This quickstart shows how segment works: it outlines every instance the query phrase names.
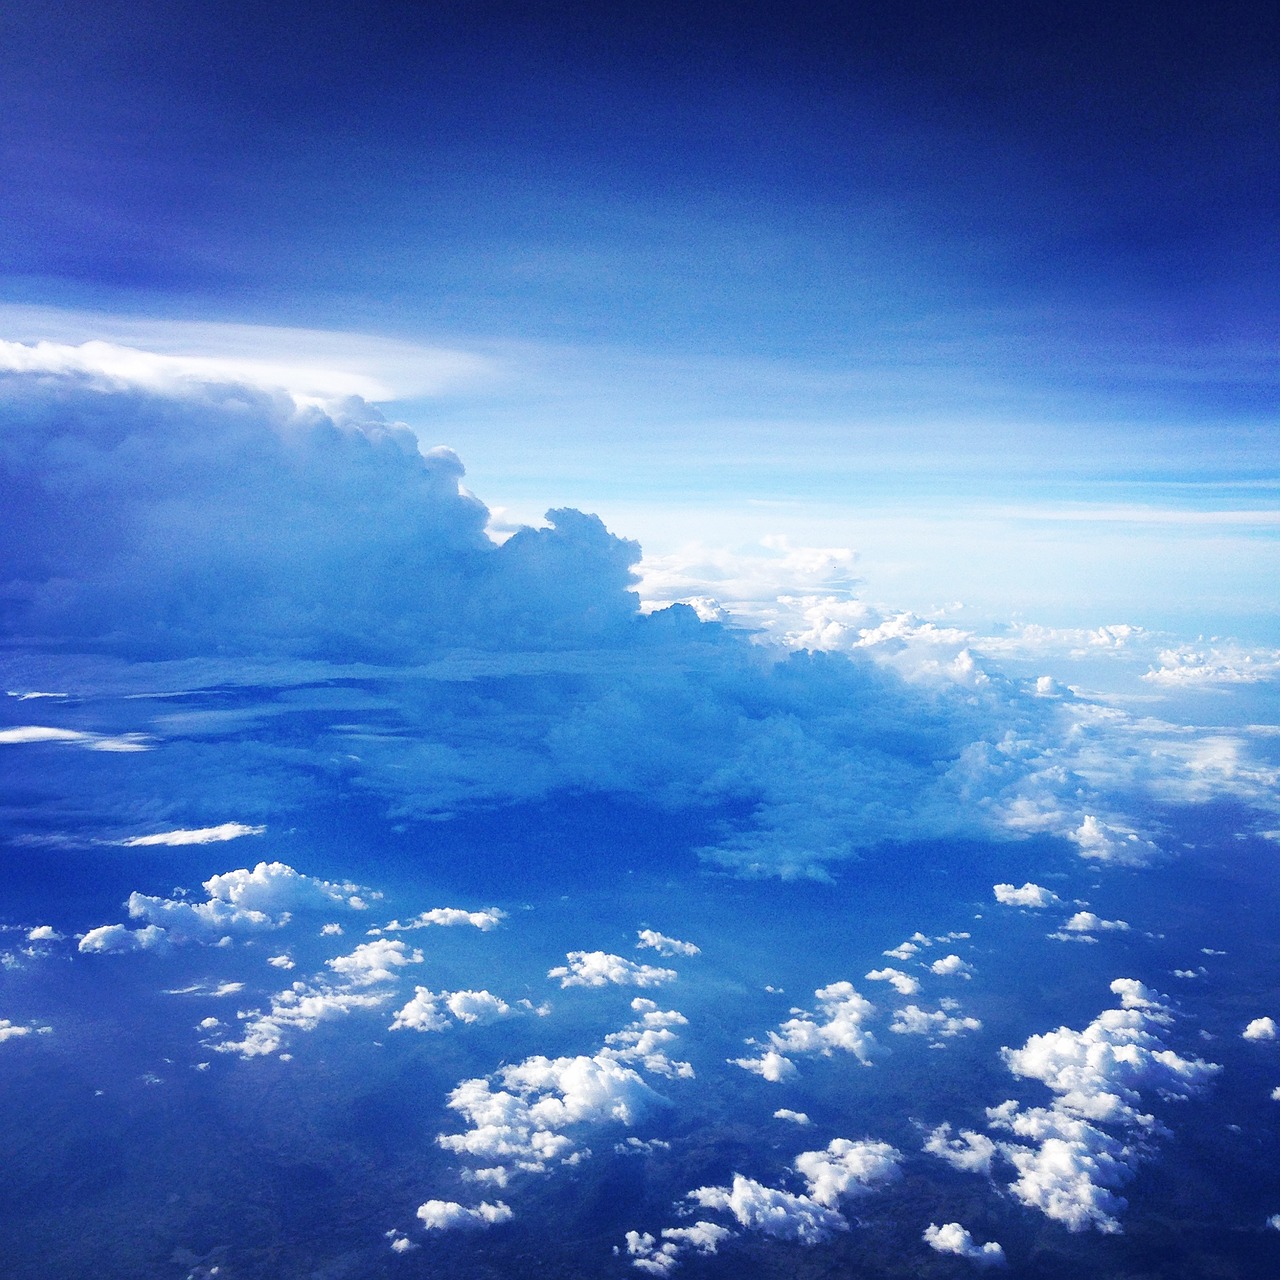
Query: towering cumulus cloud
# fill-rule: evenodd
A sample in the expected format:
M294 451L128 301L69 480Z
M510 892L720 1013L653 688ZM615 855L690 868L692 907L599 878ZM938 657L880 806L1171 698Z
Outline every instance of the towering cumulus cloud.
M444 644L505 647L513 637L544 646L600 639L637 609L626 587L639 547L609 535L597 519L574 512L553 513L551 530L524 530L498 548L485 535L487 508L460 488L463 466L447 448L421 452L412 433L355 398L326 409L300 404L282 391L185 379L147 382L91 367L78 350L0 343L0 480L8 511L0 535L1 623L7 633L40 641L89 643L136 656L238 651L386 657L422 654Z
M383 680L376 726L343 720L306 732L332 768L404 821L441 818L465 808L594 793L713 817L702 856L739 874L826 878L832 864L887 841L1035 833L1063 836L1083 857L1133 863L1157 852L1124 815L1136 791L1180 795L1177 778L1098 769L1100 755L1137 756L1110 714L1085 722L1084 702L1046 699L995 672L967 681L940 675L910 679L869 652L798 652L752 639L681 604L643 615L632 582L640 547L607 531L597 517L569 509L548 512L549 528L524 527L499 545L487 535L488 509L462 487L463 466L448 448L420 449L415 435L356 398L322 408L277 389L156 374L93 350L0 343L0 487L9 501L0 532L0 638L26 654L103 653L134 660L197 656L235 681L250 657L262 685L296 684L299 659L341 668L345 679ZM67 742L160 757L160 738L105 734L81 721L6 729L6 746L35 754ZM299 778L283 718L278 742L264 726L256 750ZM1054 895L1033 885L997 887L1001 901L1044 906ZM647 930L641 944L688 955L688 945ZM155 839L204 840L222 829L195 825ZM1198 763L1169 755L1168 770L1197 775ZM1245 796L1254 775L1239 769L1226 780ZM237 804L260 788L232 788Z

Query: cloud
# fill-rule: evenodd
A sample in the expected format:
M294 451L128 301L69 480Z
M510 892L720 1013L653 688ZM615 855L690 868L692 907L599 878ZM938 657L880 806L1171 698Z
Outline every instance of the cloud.
M370 929L370 933L382 933L404 931L433 927L454 927L465 925L487 932L497 927L506 917L506 912L496 907L477 911L448 907L428 909L406 923L395 920L377 929Z
M382 939L357 946L353 952L325 962L336 981L321 973L308 981L296 981L288 989L275 993L266 1012L257 1009L242 1011L237 1015L244 1028L239 1040L225 1040L211 1045L217 1052L236 1053L246 1059L271 1055L282 1051L294 1032L310 1032L321 1024L360 1010L373 1010L383 1006L392 998L391 990L369 990L396 982L401 968L423 962L422 951L412 951L402 942Z
M865 976L868 980L889 982L899 994L907 996L917 994L920 990L920 984L915 978L899 970L890 967L869 971Z
M987 1110L990 1128L1013 1136L997 1143L965 1130L956 1141L945 1124L931 1134L925 1148L960 1168L989 1171L996 1155L1016 1170L1009 1189L1017 1199L1076 1232L1092 1228L1112 1234L1121 1230L1119 1216L1127 1205L1119 1190L1132 1178L1162 1131L1154 1117L1137 1109L1144 1091L1155 1091L1168 1100L1184 1099L1200 1092L1221 1068L1204 1060L1182 1057L1167 1046L1161 1036L1174 1017L1161 997L1133 978L1117 978L1111 985L1120 1007L1105 1010L1080 1032L1066 1027L1030 1037L1020 1049L1003 1048L1003 1059L1014 1076L1043 1083L1053 1096L1049 1107L1032 1107L1010 1100Z
M726 1211L743 1227L783 1239L791 1239L807 1244L821 1243L837 1233L849 1229L849 1224L841 1213L806 1196L770 1187L740 1174L734 1174L730 1187L705 1186L689 1192L689 1198L701 1208Z
M1060 898L1049 890L1028 881L1020 889L1006 883L993 885L995 899L1001 904L1033 908L1043 908L1060 902Z
M177 830L145 836L132 837L119 842L125 847L137 847L161 845L176 846L221 842L249 835L262 835L266 829L263 825L254 826L235 822L230 822L207 828Z
M1277 1026L1273 1018L1265 1016L1253 1020L1245 1027L1241 1034L1244 1039L1257 1042L1275 1040L1277 1036Z
M53 1029L49 1026L30 1024L16 1024L5 1018L0 1018L0 1043L34 1034L50 1034Z
M20 745L50 743L75 746L94 751L120 753L139 752L151 749L151 739L143 734L106 735L92 732L53 727L28 725L0 730L0 745Z
M935 975L944 976L959 976L970 980L973 971L972 966L955 954L949 954L933 962L929 967L929 971Z
M678 940L651 929L638 930L637 949L648 948L656 950L663 957L686 956L700 955L700 948L691 943Z
M896 1011L889 1031L899 1034L915 1034L946 1038L951 1038L967 1032L980 1030L983 1026L980 1020L967 1016L961 1017L946 1009L926 1011L913 1003Z
M430 1199L418 1208L417 1215L426 1230L435 1231L484 1229L511 1220L514 1212L502 1201L491 1203L482 1201L477 1207L469 1208L455 1202Z
M80 941L80 951L113 951L148 949L165 942L210 942L238 932L272 931L288 925L294 911L332 908L335 904L363 910L362 888L358 885L333 883L308 876L280 862L262 862L252 869L243 868L212 876L202 884L208 896L205 901L131 893L126 903L131 919L149 921L147 928L131 932L122 925L105 926L91 931Z
M517 1173L546 1173L551 1166L574 1163L583 1155L574 1135L580 1126L619 1123L632 1127L653 1108L667 1103L645 1080L636 1067L674 1079L694 1075L687 1063L674 1062L664 1051L675 1039L674 1027L685 1025L683 1014L660 1010L652 1001L639 997L632 1006L641 1016L626 1027L605 1037L605 1043L593 1054L548 1058L539 1054L501 1068L490 1077L464 1080L450 1093L447 1105L467 1120L468 1128L460 1133L438 1135L439 1146L481 1163L463 1176L502 1187Z
M79 939L78 951L86 954L131 952L157 949L168 942L166 930L155 925L148 925L135 931L119 924L101 926L90 930Z
M860 1195L900 1178L900 1153L888 1143L868 1140L856 1141L838 1138L832 1140L824 1150L804 1152L795 1158L793 1167L806 1180L809 1195L820 1204L833 1206L845 1198Z
M674 1270L683 1254L693 1252L706 1256L715 1254L720 1244L732 1237L733 1231L709 1221L697 1221L690 1226L665 1228L661 1233L661 1242L649 1233L630 1231L625 1234L625 1251L635 1268L652 1275L667 1276Z
M519 1014L531 1007L528 1001L521 1002L524 1008L512 1006L502 999L485 990L475 991L470 990L433 992L427 987L417 985L413 999L396 1013L390 1029L411 1029L424 1032L444 1030L455 1022L483 1025Z
M809 1116L805 1113L785 1108L780 1108L773 1113L773 1118L780 1119L802 1126L808 1126L811 1122Z
M1199 736L1083 698L1042 698L983 664L972 636L953 625L878 611L850 598L852 553L771 541L763 556L805 581L771 622L763 645L682 605L642 614L633 586L639 548L582 511L553 510L546 528L520 528L499 545L488 536L489 510L462 486L463 464L448 448L421 450L414 433L356 398L320 407L262 382L266 369L174 366L105 352L9 348L0 377L0 490L16 496L0 534L0 632L11 643L53 652L199 660L213 686L216 666L239 682L251 658L265 685L288 682L301 662L377 675L393 697L310 733L327 769L401 821L444 818L468 807L541 801L558 794L602 794L712 817L701 857L738 875L822 879L859 852L895 841L1056 834L1089 858L1140 863L1156 856L1154 836L1125 815L1140 803L1235 795L1274 810L1274 775L1241 732ZM206 743L205 773L233 799L259 788L263 811L280 812L272 782L302 774L285 710L275 705L247 764ZM136 751L160 741L76 726L0 730L8 741ZM32 673L14 687L62 688ZM1099 652L1130 641L1111 627ZM189 741L166 749L195 758Z
M985 1135L972 1130L961 1130L958 1138L951 1138L952 1126L945 1122L929 1133L924 1145L924 1150L944 1160L953 1167L966 1172L989 1173L997 1150L996 1144Z
M931 1248L940 1253L953 1255L971 1260L981 1267L1004 1267L1006 1263L1003 1247L997 1242L988 1242L980 1246L975 1243L969 1231L956 1221L940 1225L931 1223L925 1228L923 1239Z
M855 990L848 981L832 983L816 991L817 1015L799 1009L793 1010L794 1016L768 1035L768 1044L756 1058L731 1059L732 1063L774 1082L787 1078L797 1070L788 1055L830 1055L837 1050L853 1054L864 1066L870 1066L882 1050L874 1035L862 1025L876 1008Z
M599 951L592 952L574 951L567 954L568 965L553 968L548 973L548 978L560 978L562 989L576 986L589 987L601 987L609 985L634 986L645 988L658 986L676 980L676 971L654 966L638 964L616 955Z
M1071 933L1118 932L1128 931L1130 927L1127 922L1120 920L1104 920L1091 911L1080 911L1067 920L1062 927L1064 931Z
M30 929L27 934L28 941L61 941L64 935L58 932L48 925L41 925Z
M735 1172L730 1186L704 1186L691 1191L687 1198L701 1208L729 1212L741 1227L783 1239L793 1239L805 1244L818 1244L849 1228L849 1221L837 1207L845 1200L864 1196L900 1177L900 1153L889 1144L877 1141L834 1138L824 1150L801 1152L791 1166L806 1184L806 1193L798 1194L766 1185Z

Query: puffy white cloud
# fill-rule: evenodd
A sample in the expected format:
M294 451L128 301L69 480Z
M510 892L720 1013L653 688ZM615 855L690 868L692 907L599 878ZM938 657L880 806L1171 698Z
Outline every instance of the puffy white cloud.
M777 1083L797 1075L797 1069L792 1061L774 1048L764 1050L758 1057L745 1056L728 1060L732 1065L736 1065L773 1083Z
M1118 1191L1131 1179L1161 1130L1152 1116L1138 1111L1141 1092L1152 1089L1168 1099L1185 1098L1201 1090L1221 1068L1199 1059L1185 1058L1168 1048L1160 1036L1174 1019L1161 998L1136 979L1122 978L1112 983L1112 991L1120 997L1120 1007L1105 1010L1080 1032L1066 1027L1030 1037L1021 1048L1001 1050L1007 1066L1016 1076L1043 1082L1054 1096L1049 1107L1024 1107L1012 1100L987 1110L990 1125L1018 1139L995 1144L1001 1157L1011 1163L1017 1175L1009 1188L1019 1200L1076 1231L1092 1227L1105 1232L1118 1232L1125 1201ZM940 1129L931 1138L927 1148L963 1167L969 1156ZM969 1143L977 1168L979 1146Z
M155 949L168 943L166 930L155 925L148 925L135 931L119 924L101 926L90 930L80 938L78 948L80 952L88 953L128 952Z
M602 1055L621 1061L638 1063L650 1072L670 1077L692 1078L695 1073L688 1062L672 1060L666 1050L679 1038L676 1029L688 1025L685 1016L677 1011L660 1009L656 1003L646 998L638 997L632 1001L632 1009L641 1016L626 1027L605 1037L605 1047L600 1051Z
M239 1040L225 1040L211 1045L216 1051L252 1058L279 1053L286 1045L292 1033L312 1031L323 1022L330 1021L355 1011L379 1009L391 999L391 990L368 990L394 982L401 967L422 962L422 951L410 951L403 942L382 939L358 945L353 952L325 962L339 981L334 982L321 975L308 982L296 981L286 990L272 994L269 1010L243 1010L237 1015L244 1028Z
M730 1186L703 1186L690 1192L688 1198L702 1208L729 1212L742 1227L780 1238L816 1245L850 1226L837 1206L844 1200L861 1196L900 1177L900 1153L887 1143L869 1140L855 1141L837 1137L824 1150L801 1152L791 1167L806 1183L806 1193L796 1194L735 1173Z
M673 938L651 929L638 930L637 949L648 948L656 950L663 957L686 956L700 955L700 948L694 944Z
M843 1198L864 1194L900 1177L900 1153L888 1143L868 1140L856 1141L838 1138L832 1140L824 1150L804 1152L795 1158L793 1167L806 1181L809 1195L820 1204L833 1207Z
M406 923L395 920L379 928L369 930L370 934L405 931L431 927L455 927L465 925L487 932L497 927L506 917L506 912L496 907L473 911L457 908L448 907L428 909Z
M482 1025L527 1012L533 1008L527 999L513 1006L487 990L469 990L432 992L428 987L416 986L414 997L396 1013L390 1029L406 1028L421 1031L442 1031L454 1022Z
M589 987L601 987L609 985L634 986L645 988L659 986L675 980L677 975L675 970L635 963L619 956L601 951L574 951L567 954L568 965L552 968L548 973L549 978L560 978L562 989L576 986Z
M226 841L250 835L262 835L267 828L262 825L248 825L236 822L230 822L206 828L180 829L144 836L130 837L119 842L126 847L198 845Z
M702 1208L728 1211L741 1226L783 1239L793 1239L808 1244L822 1243L836 1233L849 1229L849 1224L841 1213L805 1195L800 1195L773 1188L736 1173L729 1187L706 1186L690 1191L689 1198Z
M0 1043L10 1040L24 1037L33 1034L50 1034L52 1030L51 1026L32 1024L16 1024L6 1018L0 1018Z
M27 934L28 941L37 942L52 941L62 941L63 935L48 925L41 925L30 929Z
M1003 1248L998 1242L988 1242L980 1246L974 1241L969 1231L958 1222L939 1224L929 1223L923 1234L923 1239L935 1251L968 1259L977 1263L980 1267L1005 1266L1006 1260Z
M1020 889L1008 883L997 884L993 886L994 895L997 901L1002 904L1033 908L1043 908L1060 902L1058 895L1043 887L1028 881Z
M953 953L934 961L929 967L931 973L940 976L959 976L967 979L971 978L973 970L971 966L959 956Z
M1265 1016L1250 1021L1242 1032L1242 1038L1252 1041L1268 1041L1277 1039L1277 1026L1273 1018Z
M514 1212L502 1200L492 1203L483 1201L475 1207L466 1207L457 1202L438 1200L428 1200L417 1209L417 1216L422 1222L424 1229L438 1231L487 1228L511 1220Z
M1130 926L1124 920L1104 920L1091 911L1083 910L1076 913L1062 926L1065 931L1079 933L1117 931L1128 931Z
M955 1168L966 1172L989 1173L997 1150L996 1144L987 1136L972 1130L962 1129L957 1138L951 1137L952 1127L949 1123L944 1123L930 1132L924 1144L924 1150L944 1160Z
M945 1008L927 1012L913 1003L896 1011L889 1030L898 1034L916 1034L936 1037L951 1038L967 1032L980 1030L982 1026L981 1020L968 1016L958 1016Z
M673 1227L662 1229L661 1242L649 1233L630 1231L625 1235L625 1250L634 1267L649 1274L663 1276L668 1275L675 1269L682 1255L691 1252L706 1256L716 1253L720 1244L733 1236L732 1231L718 1224L700 1220L687 1227Z
M274 930L288 924L294 911L332 908L336 903L356 910L364 907L360 885L333 883L308 876L285 864L260 862L253 869L243 868L215 875L203 883L208 896L204 902L183 897L170 898L133 892L126 903L130 917L149 921L149 927L159 927L170 941L216 941L228 934ZM130 949L122 934L123 926L112 926L110 936L94 931L95 942L87 947L82 940L81 950ZM99 935L110 945L100 946L96 940Z
M446 1149L481 1162L481 1167L468 1172L473 1179L503 1186L518 1172L542 1173L555 1164L573 1163L583 1156L574 1134L580 1126L617 1123L633 1126L648 1110L666 1102L643 1078L636 1067L672 1078L693 1076L689 1064L673 1062L665 1051L676 1037L672 1028L686 1024L682 1014L660 1010L653 1002L639 997L632 1006L641 1016L619 1032L610 1034L596 1054L554 1058L537 1055L499 1069L491 1077L463 1080L449 1095L448 1106L466 1120L469 1127L461 1133L438 1135L437 1142Z
M875 1007L857 992L848 981L840 981L816 990L817 1014L795 1008L794 1016L768 1035L768 1042L758 1056L730 1060L735 1064L775 1082L785 1079L796 1071L788 1055L830 1055L837 1050L853 1054L864 1066L870 1066L881 1049L873 1034L862 1025L875 1011Z
M354 986L365 986L395 980L397 969L408 965L423 963L423 952L417 949L410 951L406 944L398 940L380 939L360 944L349 954L327 960L326 965Z
M869 971L865 976L868 980L889 982L899 994L906 996L918 994L920 990L920 984L916 979L900 970L890 967Z
M774 1118L784 1120L802 1126L807 1126L811 1124L809 1116L805 1113L786 1108L778 1108L773 1114Z
M1086 814L1080 824L1070 835L1079 848L1082 857L1098 861L1131 866L1145 866L1159 855L1158 846L1135 831L1120 824L1102 821L1094 815Z
M544 1172L550 1164L571 1160L577 1148L573 1138L562 1131L580 1125L616 1122L631 1125L661 1099L632 1067L603 1054L551 1059L538 1055L499 1069L491 1079L477 1078L463 1081L449 1095L448 1106L464 1117L470 1127L462 1133L438 1135L440 1146L482 1162L491 1179L501 1186L512 1172Z
M269 957L267 963L274 967L286 970L291 970L295 967L295 963L289 955L285 954L278 955Z

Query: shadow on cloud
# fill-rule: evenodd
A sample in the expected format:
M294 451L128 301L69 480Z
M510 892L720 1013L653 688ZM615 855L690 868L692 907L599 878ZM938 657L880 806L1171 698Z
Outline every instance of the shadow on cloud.
M148 709L122 731L146 735L150 749L118 764L119 776L253 773L243 796L262 792L262 777L295 775L308 753L404 820L440 819L469 806L520 804L559 795L601 794L724 817L703 856L740 874L824 877L832 864L887 841L1042 831L1072 839L1086 858L1138 863L1157 853L1149 831L1136 829L1096 758L1132 728L1045 688L977 669L969 658L931 679L911 679L868 652L788 652L678 604L645 615L633 589L640 548L576 509L548 512L549 528L522 528L500 544L487 535L488 509L462 486L463 465L448 448L421 452L412 433L356 399L322 407L261 386L87 368L82 352L4 344L0 349L0 487L13 498L0 538L0 624L10 653L44 653L52 664L77 653L161 668L197 659L223 675L252 665L271 711L245 709L224 736ZM46 723L6 729L5 748L50 753L103 737L97 729L55 723L71 709L49 708ZM299 697L319 676L354 682L348 697ZM1177 759L1159 779L1139 779L1139 790L1177 799Z

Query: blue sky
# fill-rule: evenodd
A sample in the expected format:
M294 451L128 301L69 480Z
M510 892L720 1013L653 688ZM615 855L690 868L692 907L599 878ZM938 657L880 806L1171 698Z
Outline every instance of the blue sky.
M1275 418L1276 14L1260 5L845 4L72 3L0 13L0 1228L5 1278L637 1277L842 1274L944 1280L990 1267L1027 1279L1276 1275L1280 1250L1280 1072L1276 852L1280 844L1280 459Z
M153 349L201 355L228 345L220 324L269 326L237 344L315 363L319 341L284 329L361 335L322 364L395 367L378 398L430 443L455 447L483 499L521 521L564 503L592 509L657 553L695 540L747 546L770 534L859 548L872 589L918 609L962 600L992 616L1039 610L1080 621L1133 618L1189 631L1231 629L1274 640L1267 587L1276 574L1274 18L1261 5L1099 6L811 4L794 16L766 6L535 7L499 4L271 6L105 5L18 9L5 16L5 208L0 214L0 289L6 338L76 341L125 333ZM421 345L469 355L472 376L423 387Z

